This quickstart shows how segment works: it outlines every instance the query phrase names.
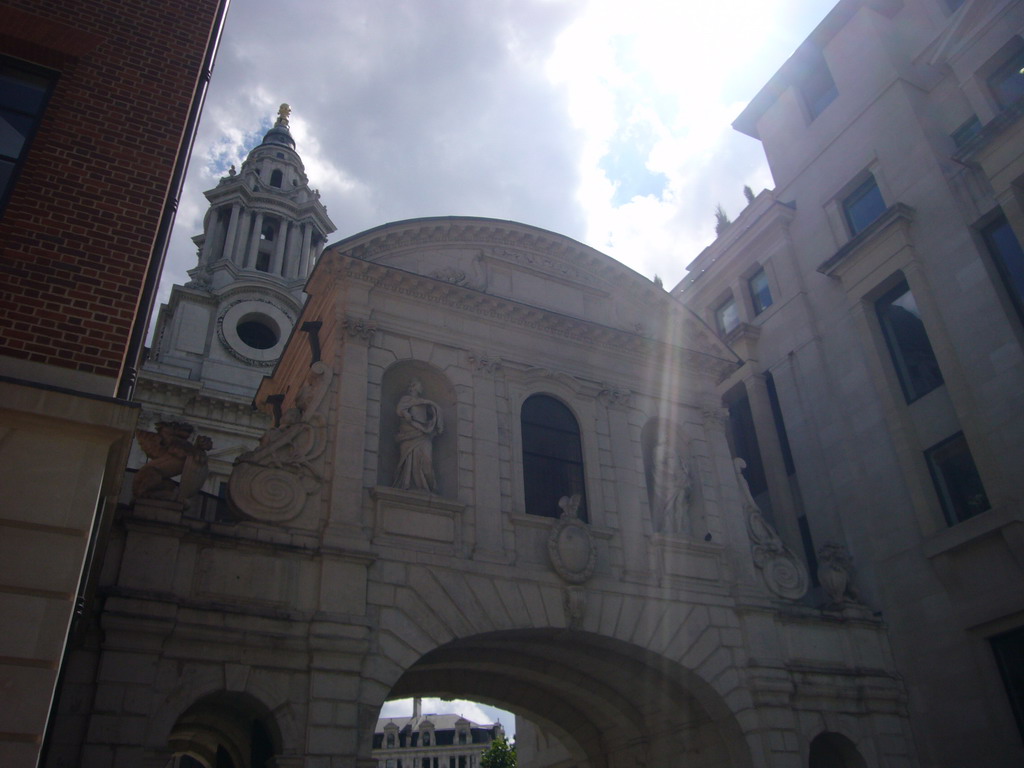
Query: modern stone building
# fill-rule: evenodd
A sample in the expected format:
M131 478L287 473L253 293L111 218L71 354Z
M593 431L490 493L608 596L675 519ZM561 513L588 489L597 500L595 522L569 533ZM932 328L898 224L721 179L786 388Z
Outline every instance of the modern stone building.
M921 763L928 766L1015 766L1024 764L1024 513L1020 471L1024 463L1024 253L1024 119L1024 3L909 0L902 2L841 2L739 117L734 127L762 141L775 180L691 266L673 294L703 318L744 360L717 388L729 410L733 450L747 461L752 491L789 546L811 557L827 541L842 542L853 556L862 599L883 616L909 697L910 718Z
M373 742L373 753L377 760L377 768L479 768L481 755L494 739L504 738L504 730L500 723L479 724L455 714L423 714L421 698L413 698L413 716L382 718L378 720Z
M37 762L75 605L89 587L83 576L92 551L112 516L138 411L128 398L174 209L226 6L217 0L115 2L111 0L5 0L0 6L0 120L4 126L0 152L0 471L0 687L0 765L30 768Z
M189 272L189 284L173 286L169 301L159 310L151 353L140 373L134 399L141 404L140 426L149 429L161 421L184 421L212 440L207 478L202 489L218 497L237 455L254 447L271 422L267 414L253 409L252 400L261 379L273 370L304 302L303 287L330 233L335 231L316 190L311 189L288 126L288 107L283 105L275 124L251 152L237 173L233 167L206 195L211 204L204 220L204 232L194 238L198 251L198 265ZM148 460L136 443L128 464L134 470Z

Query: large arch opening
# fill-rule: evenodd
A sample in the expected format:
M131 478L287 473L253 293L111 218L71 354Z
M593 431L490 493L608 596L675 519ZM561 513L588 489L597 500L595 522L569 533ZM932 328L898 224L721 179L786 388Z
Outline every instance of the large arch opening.
M534 724L543 733L555 737L570 758L549 765L579 768L611 768L622 765L685 765L689 768L748 768L752 763L741 729L724 701L704 681L674 662L627 643L580 631L545 629L495 632L456 640L427 653L405 671L391 688L388 698L435 696L447 699L471 699L505 709ZM368 752L373 733L361 734Z

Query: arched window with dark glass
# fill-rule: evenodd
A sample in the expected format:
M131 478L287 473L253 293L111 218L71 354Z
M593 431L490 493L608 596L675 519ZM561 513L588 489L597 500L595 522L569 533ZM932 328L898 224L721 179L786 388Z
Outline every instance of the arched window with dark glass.
M270 184L272 187L281 188L283 181L283 174L281 170L275 169L271 175Z
M588 521L583 465L581 437L578 424L573 414L564 404L552 397L543 395L533 395L524 402L521 411L525 511L529 514L558 518L561 514L560 499L578 494L580 498L577 514L581 520Z

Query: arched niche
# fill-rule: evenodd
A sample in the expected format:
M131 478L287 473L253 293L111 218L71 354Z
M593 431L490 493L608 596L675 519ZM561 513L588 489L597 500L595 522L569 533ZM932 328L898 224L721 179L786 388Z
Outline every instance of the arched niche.
M847 737L839 733L826 731L819 734L810 742L808 768L867 768L867 764L853 742Z
M410 384L417 380L421 386L420 393L414 397L434 404L440 414L441 430L439 435L435 429L429 446L435 485L433 492L440 496L455 499L458 494L457 417L457 402L454 388L446 377L434 367L421 361L401 361L391 366L384 374L381 387L379 446L377 485L397 488L396 477L403 455L399 435L408 436L408 427L403 431L403 418L397 412L404 398L410 395ZM416 416L427 419L427 411L421 410ZM427 489L417 488L406 489L428 493Z
M174 764L189 768L194 768L198 765L204 768L273 768L275 755L281 751L281 734L274 719L261 703L247 694L226 691L205 696L182 713L172 729L168 741L168 747L174 757Z
M699 529L698 469L693 465L689 444L681 428L669 420L661 418L651 418L644 426L641 433L641 442L647 494L651 516L652 527L655 532L691 537L704 535L706 531Z

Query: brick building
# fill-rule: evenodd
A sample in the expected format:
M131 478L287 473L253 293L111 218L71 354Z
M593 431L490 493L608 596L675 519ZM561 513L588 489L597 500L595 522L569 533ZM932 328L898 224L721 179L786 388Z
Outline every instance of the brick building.
M226 0L123 2L116 0L8 0L0 5L0 362L0 485L6 495L0 518L0 616L5 627L0 654L0 684L6 700L20 705L0 708L0 765L36 765L73 611L91 546L116 495L137 411L127 402L191 141L227 4Z

